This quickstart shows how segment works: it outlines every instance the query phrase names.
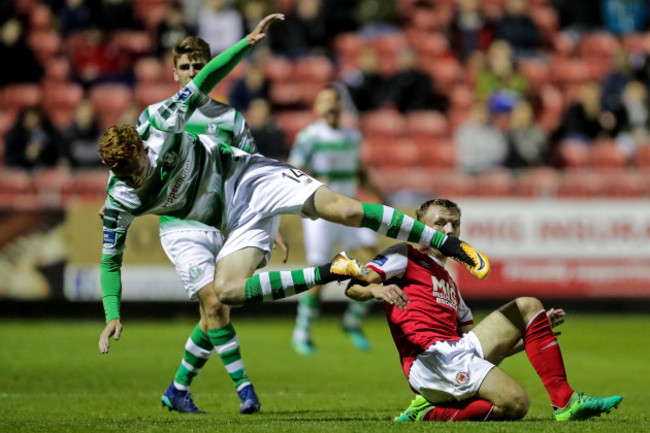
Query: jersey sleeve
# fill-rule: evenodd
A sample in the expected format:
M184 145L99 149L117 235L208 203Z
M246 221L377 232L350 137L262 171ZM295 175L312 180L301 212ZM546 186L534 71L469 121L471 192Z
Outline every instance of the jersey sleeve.
M403 276L406 272L408 261L408 246L404 243L400 243L391 246L378 255L370 262L365 266L368 268L373 270L381 275L383 283L393 278L398 278Z
M258 151L257 147L250 130L243 116L239 111L235 110L233 128L233 146L234 146L248 153L257 153Z
M312 156L314 147L308 130L303 130L297 135L292 149L289 155L288 163L300 169L307 169L310 163Z
M459 302L457 318L458 324L459 327L473 324L473 317L472 313L470 309L466 304L459 291L458 292Z
M102 294L102 301L107 321L120 318L120 307L122 287L121 276L122 254L124 250L127 230L133 220L134 216L125 210L109 196L106 200L103 221L103 232L102 257L100 265L100 282Z
M138 129L144 124L148 122L150 117L149 111L149 107L146 107L140 115L137 122L136 129Z
M150 113L150 122L154 128L171 133L181 133L193 113L217 84L223 79L252 48L248 41L244 38L218 55L205 65L194 79L177 93L163 103L154 113Z

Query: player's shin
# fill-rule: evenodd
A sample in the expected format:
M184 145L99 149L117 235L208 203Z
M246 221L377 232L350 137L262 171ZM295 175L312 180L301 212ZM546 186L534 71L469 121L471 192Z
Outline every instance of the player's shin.
M560 407L564 407L570 399L573 393L573 389L568 384L562 356L557 339L554 334L545 311L542 310L532 318L527 326L524 336L525 351L532 365L541 379L550 397L553 406Z
M211 355L212 351L212 344L207 334L203 332L198 323L187 341L185 347L185 351L183 359L174 379L174 385L177 389L185 391L190 387L192 381L200 371Z
M229 323L225 327L214 329L209 329L208 334L211 342L222 361L224 366L231 378L235 387L239 390L250 383L245 370L241 355L239 341L233 325Z

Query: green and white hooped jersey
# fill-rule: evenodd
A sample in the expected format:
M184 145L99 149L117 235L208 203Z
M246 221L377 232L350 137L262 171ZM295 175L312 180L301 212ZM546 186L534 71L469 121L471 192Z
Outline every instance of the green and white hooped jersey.
M134 189L119 180L111 173L107 189L108 195L105 205L103 255L115 255L123 252L127 229L135 217L146 214L166 215L194 220L220 229L225 217L223 184L235 171L234 161L237 156L248 155L206 135L198 135L184 131L185 124L199 103L207 97L191 81L186 87L160 105L156 111L150 114L149 120L138 127L138 132L142 138L151 163L147 179L141 187Z
M195 134L204 134L216 138L218 142L224 143L250 153L257 153L257 148L249 129L242 114L232 107L209 98L207 102L196 109L189 118L184 131ZM188 229L218 230L215 228L194 220L185 220L170 216L161 216L159 227L161 235L172 231ZM140 116L138 126L148 122L152 113L156 113L165 101L149 105Z
M360 157L361 135L358 130L350 128L335 129L329 126L324 119L320 119L301 130L297 136L292 150L289 157L289 163L297 167L308 171L311 175L324 181L335 191L353 198L356 194Z

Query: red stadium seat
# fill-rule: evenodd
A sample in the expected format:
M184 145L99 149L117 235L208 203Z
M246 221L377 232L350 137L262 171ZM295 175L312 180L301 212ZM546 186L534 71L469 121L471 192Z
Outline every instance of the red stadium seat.
M361 127L364 137L371 138L375 137L394 138L403 137L406 132L406 122L403 116L396 111L392 110L379 110L365 114L361 118Z
M606 181L602 176L591 171L577 170L569 170L564 173L558 191L558 196L564 198L594 198L601 197L604 193Z
M162 101L170 97L179 91L179 87L178 83L159 83L155 84L151 83L143 83L137 85L134 92L134 98L137 105L142 109L151 104ZM126 99L126 93L123 96L123 103Z
M465 78L465 74L463 69L457 59L450 57L436 59L425 67L425 71L433 78L436 89L440 92L446 94L448 89L453 88L455 84L463 83Z
M118 84L105 84L94 86L90 92L90 98L92 101L96 112L99 117L102 128L116 123L122 113L133 100L133 96L130 89L126 86ZM161 101L164 97L155 101L149 103ZM166 96L168 97L173 93L170 93Z
M272 82L282 82L291 81L294 73L293 65L290 61L284 58L275 56L270 58L264 62L264 71L267 79Z
M402 139L375 138L374 140L367 140L364 153L367 164L374 167L384 167L399 168L423 166L422 149L417 144L410 140Z
M448 170L432 169L422 181L426 181L436 197L449 198L453 199L457 197L467 197L475 195L476 190L474 178L466 174L452 170Z
M591 145L582 141L576 140L563 140L558 146L557 152L561 165L566 168L583 168L588 166L591 161Z
M305 103L303 95L303 85L299 82L290 81L288 82L274 82L270 87L270 92L269 96L272 104L277 107L286 108L306 108L310 105Z
M167 0L137 0L133 2L134 4L134 12L136 16L144 25L149 31L155 31L157 27L163 20L170 6L170 2Z
M526 170L520 174L517 180L516 189L517 194L521 196L534 198L541 197L553 197L557 195L561 182L561 175L558 170L548 167L542 167L538 168L533 168Z
M153 48L153 43L149 33L144 31L130 30L124 30L115 33L112 37L112 41L118 46L126 51L135 55L145 55L150 54Z
M70 82L65 82L61 83L52 83L43 87L43 104L47 107L51 107L74 108L82 100L84 93L83 88L78 84Z
M14 206L20 208L32 208L38 206L38 193L34 179L32 174L24 170L9 168L4 167L0 174L0 205L5 206Z
M476 195L480 197L497 197L501 198L505 197L509 197L515 192L515 181L509 171L503 170L497 170L480 174L475 177L475 183Z
M647 195L648 191L646 189L647 183L643 175L637 171L623 170L616 170L613 172L606 174L606 180L604 188L605 195L610 198L621 198L625 199L642 197Z
M17 110L0 110L0 138L4 137L7 132L14 126L17 116ZM1 156L0 160L2 160Z
M297 60L294 65L296 78L305 82L319 83L323 85L329 81L332 77L334 72L334 68L330 60L323 56L316 56L312 57L307 57Z
M139 83L156 83L162 81L167 81L167 75L171 75L170 71L166 70L162 62L154 57L145 57L137 61L134 67L135 76Z
M634 159L635 165L639 168L645 171L650 169L650 144L643 144L638 147Z
M105 200L106 196L106 188L108 181L108 171L101 169L88 169L86 170L80 170L74 173L70 182L64 185L62 192L63 200L67 201L70 200L92 202L101 202Z
M19 110L26 107L38 105L42 99L42 92L40 87L35 84L12 84L5 87L0 94L1 107L5 108L9 108L13 110Z
M419 111L415 112L411 112L406 115L407 131L410 136L414 138L422 138L434 140L437 139L450 137L450 131L447 119L443 114L435 111Z
M275 115L279 125L285 133L287 139L287 143L292 146L297 133L315 120L315 116L310 110L290 110L286 111L280 111Z
M595 142L591 150L591 166L595 169L621 169L626 165L628 157L620 151L615 141L611 140L601 140L596 142Z
M62 170L53 168L39 170L34 177L36 187L42 202L43 201L49 206L60 206L64 205L62 198L62 192L72 180L70 173L66 170Z
M445 169L451 169L455 167L456 163L456 147L451 139L444 140L442 139L428 140L424 141L419 141L419 145L422 150L423 163L427 166L436 169L444 168Z

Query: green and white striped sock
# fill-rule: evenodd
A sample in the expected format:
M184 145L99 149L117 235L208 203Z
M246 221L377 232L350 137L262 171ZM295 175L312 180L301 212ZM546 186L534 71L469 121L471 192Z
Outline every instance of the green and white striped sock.
M321 298L319 294L314 294L311 292L306 292L301 297L298 304L295 327L293 333L293 339L302 342L307 342L310 338L310 328L313 321L319 315L321 303Z
M261 272L249 278L245 286L245 305L261 303L266 301L282 299L306 291L315 286L321 285L346 278L339 275L332 274L330 271L330 263L321 266L289 271L277 271Z
M351 300L348 304L348 306L343 316L343 325L344 329L348 329L357 330L361 328L361 323L362 319L366 316L370 308L371 304L370 302L362 302Z
M245 370L244 364L241 357L239 341L233 326L230 323L224 327L216 329L209 329L208 333L210 340L221 359L237 390L239 390L250 383Z
M391 207L378 204L362 203L364 214L360 227L365 227L390 238L402 240L436 248L439 248L446 238L444 234L435 230Z
M185 353L179 368L174 379L174 385L177 389L187 391L190 386L193 379L200 371L210 357L212 353L213 346L207 334L201 330L198 323L187 341L185 347Z

